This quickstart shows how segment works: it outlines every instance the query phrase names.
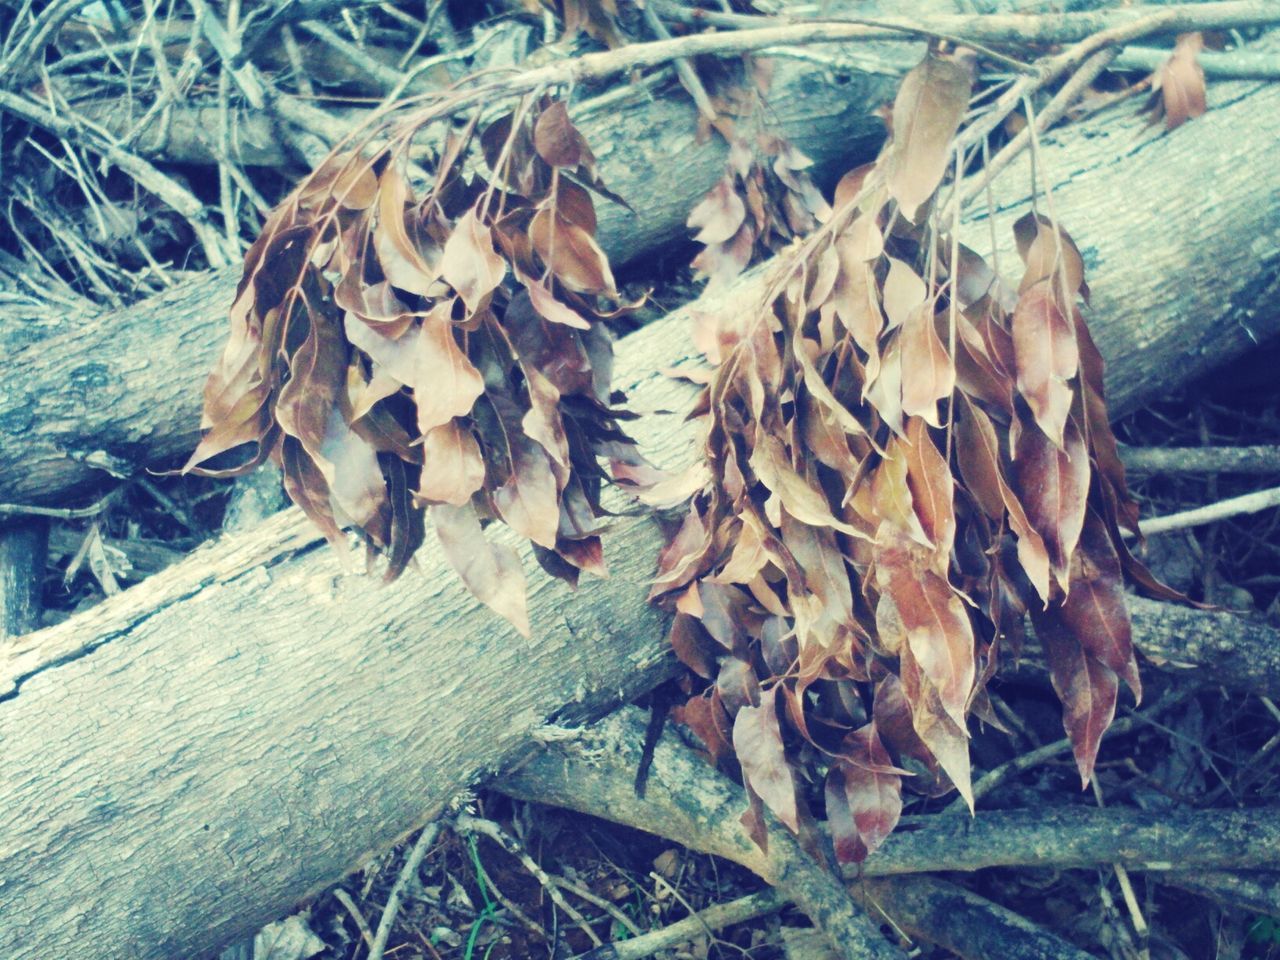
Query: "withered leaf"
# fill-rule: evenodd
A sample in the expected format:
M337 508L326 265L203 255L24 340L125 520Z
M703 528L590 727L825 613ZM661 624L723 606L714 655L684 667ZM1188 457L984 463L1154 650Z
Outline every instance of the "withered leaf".
M738 711L733 724L733 744L735 753L742 767L744 780L781 822L794 832L799 829L799 812L796 799L796 787L781 738L776 701L778 685L760 693L760 706L743 706Z
M941 421L938 411L938 401L950 395L954 389L956 377L955 367L936 329L932 302L928 302L912 311L904 323L899 336L902 370L902 412L909 416L922 418L932 426L941 427Z
M917 221L920 209L930 198L941 182L947 166L949 147L967 109L971 84L969 72L958 64L930 52L903 80L893 106L892 117L892 142L887 161L887 183L891 196L898 201L904 215L911 221Z
M423 321L417 344L417 355L414 374L415 395L418 429L424 436L436 427L470 413L476 401L484 392L484 382L480 373L458 345L455 326L449 318L447 309L437 309Z
M485 467L479 446L471 430L455 419L429 430L423 440L423 463L419 490L416 495L424 501L462 506L470 501L472 495L484 485Z
M1178 37L1173 53L1157 73L1156 78L1165 116L1166 130L1176 129L1189 119L1203 115L1206 111L1205 74L1196 57L1203 47L1203 36L1199 33L1188 33Z
M1065 288L1067 303L1079 293L1083 293L1087 300L1088 290L1085 284L1083 259L1077 246L1069 234L1056 225L1048 218L1030 210L1016 221L1013 228L1018 249L1026 267L1019 289L1020 293L1042 280L1050 280L1050 288L1056 296L1060 296Z
M965 397L962 412L957 425L957 458L966 487L990 519L998 522L1005 511L1016 540L1019 563L1042 601L1047 605L1050 595L1050 558L1043 539L1030 522L1021 502L1013 492L1005 478L1004 465L994 427L984 411Z
M1073 420L1068 419L1061 448L1051 443L1044 434L1032 425L1018 431L1013 464L1018 496L1030 524L1045 542L1055 579L1064 591L1069 590L1070 563L1084 522L1091 471L1082 435Z
M878 533L875 555L876 581L881 593L892 597L906 632L907 645L923 676L936 691L942 707L959 728L963 729L967 705L975 683L974 638L968 612L947 580L932 569L933 557L891 526L883 525Z
M1060 447L1064 444L1063 434L1074 394L1068 381L1076 375L1079 364L1079 355L1072 320L1065 314L1051 286L1051 279L1036 282L1021 293L1013 317L1012 331L1017 371L1018 390L1030 407L1041 430Z
M746 208L734 185L732 178L726 174L693 209L688 218L687 227L699 230L693 239L697 242L709 245L726 241L738 232L746 215Z
M490 228L484 225L473 208L467 210L459 220L445 243L440 266L440 274L462 300L469 315L486 305L494 290L502 281L506 272L506 261L494 249Z
M1088 511L1078 548L1073 556L1070 578L1071 590L1060 605L1051 606L1041 619L1056 617L1076 638L1087 655L1105 666L1124 679L1139 700L1142 690L1132 640L1131 624L1125 600L1121 562L1103 521L1095 512Z
M873 723L847 734L841 746L839 758L832 765L825 784L826 809L837 860L841 863L862 862L884 842L897 824L902 808L901 775L893 769L888 755Z
M757 438L756 448L749 459L750 466L762 484L772 492L791 516L804 523L820 527L824 526L866 540L866 534L834 516L823 494L798 473L789 461L780 441L775 437L763 435Z
M518 555L508 546L491 544L483 534L473 507L435 504L429 512L444 556L474 596L509 622L526 638L531 636L526 603L525 577Z
M552 167L577 168L582 161L586 144L581 135L569 119L564 101L555 101L540 113L534 128L534 145L539 155Z
M1063 719L1084 787L1091 778L1102 736L1113 720L1118 694L1118 679L1115 672L1089 655L1071 629L1051 607L1048 611L1031 610L1032 618L1049 666L1051 681L1063 707Z
M579 226L566 219L554 209L544 207L535 214L530 224L529 235L534 249L547 267L567 288L582 293L616 294L614 278L605 254L591 236Z

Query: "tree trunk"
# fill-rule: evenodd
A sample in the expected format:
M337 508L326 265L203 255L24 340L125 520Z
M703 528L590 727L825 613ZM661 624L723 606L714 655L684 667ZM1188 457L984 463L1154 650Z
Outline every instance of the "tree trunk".
M0 650L0 878L7 920L0 927L0 955L15 958L75 955L91 942L99 956L142 958L200 955L275 918L439 811L458 790L507 766L549 720L574 721L601 713L641 691L669 670L662 617L643 601L662 534L652 519L620 516L607 544L613 579L587 582L576 594L537 575L530 586L534 640L525 641L470 598L429 548L403 580L386 589L374 578L344 574L296 510L246 535L225 540L86 613ZM1280 315L1265 311L1277 285L1280 170L1260 159L1280 135L1280 90L1233 84L1210 113L1166 137L1121 114L1063 131L1042 157L1058 214L1075 235L1091 268L1094 330L1109 361L1111 398L1122 408L1169 389L1280 329ZM225 274L100 321L79 323L20 352L8 375L20 387L0 400L0 481L6 499L45 499L89 478L92 469L75 460L98 451L136 463L181 452L193 441L199 383L220 339L228 278ZM669 466L687 457L689 386L654 372L691 358L688 311L680 311L620 342L617 382L643 417L633 425L649 456ZM1025 191L1011 179L998 187L1003 237ZM977 224L968 242L985 250L985 226Z

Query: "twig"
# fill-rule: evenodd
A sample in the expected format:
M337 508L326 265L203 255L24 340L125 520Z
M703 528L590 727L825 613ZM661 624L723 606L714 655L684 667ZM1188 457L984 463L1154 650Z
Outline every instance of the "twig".
M303 21L298 24L299 28L332 48L341 56L368 76L379 88L384 93L394 88L401 79L401 72L369 55L366 51L340 36L325 24L312 21Z
M1039 111L1033 122L1021 130L984 165L982 175L966 187L961 195L963 202L968 202L985 190L991 181L1032 142L1032 130L1043 134L1059 121L1115 57L1117 52L1113 47L1096 53L1084 63L1053 97L1043 110Z
M342 904L354 921L367 947L372 951L374 941L372 932L359 907L346 890L339 886L334 888L332 892L334 897Z
M1248 79L1271 80L1280 79L1280 58L1275 53L1244 50L1234 50L1227 52L1201 51L1196 57L1196 61L1209 79ZM1170 56L1172 51L1130 46L1121 52L1113 65L1113 69L1150 73L1160 68Z
M633 936L641 935L642 931L629 916L608 900L593 893L588 889L563 877L556 875L550 875L551 881L562 889L587 902L606 913Z
M1214 474L1271 475L1280 473L1280 446L1261 445L1245 447L1140 447L1124 446L1120 448L1121 458L1127 470L1136 474L1181 475Z
M96 151L185 218L192 228L210 265L215 267L227 265L233 260L223 248L222 239L205 218L203 203L182 186L145 160L121 147L105 130L80 116L65 118L48 111L22 96L0 90L0 109L43 128L56 136L82 144Z
M392 931L402 900L411 881L415 878L427 851L435 841L440 829L438 822L433 822L423 829L390 892L369 951L368 960L382 960L387 941Z
M674 62L675 69L682 83L694 101L700 114L707 120L716 120L717 114L704 87L688 58L679 58ZM643 9L644 20L650 28L660 39L669 40L672 36L655 9L653 4L646 4Z
M17 87L26 77L35 63L43 60L43 49L59 28L83 6L83 0L54 0L40 15L36 22L13 47L9 53L0 63L0 85L11 89Z
M1232 498L1213 504L1173 514L1141 521L1139 526L1143 536L1148 536L1207 524L1237 516L1254 513L1280 506L1280 486Z
M987 772L972 785L974 801L990 793L1014 776L1054 758L1071 752L1072 744L1070 738L1063 738L1022 754ZM1112 737L1128 733L1134 726L1187 699L1195 693L1194 689L1186 688L1173 693L1168 694L1143 714L1135 713L1115 721L1108 727L1107 734ZM962 799L957 799L946 808L947 813L968 813L968 807Z
M714 905L662 928L598 948L580 956L577 960L641 960L657 952L692 940L708 931L716 932L727 927L776 912L788 905L789 901L776 890L768 889L721 904Z
M602 946L603 942L578 910L566 901L549 875L524 849L517 839L513 838L495 822L467 814L461 814L454 820L454 826L459 832L480 834L491 839L511 855L517 858L529 873L535 877L548 893L554 903L581 928L595 946Z

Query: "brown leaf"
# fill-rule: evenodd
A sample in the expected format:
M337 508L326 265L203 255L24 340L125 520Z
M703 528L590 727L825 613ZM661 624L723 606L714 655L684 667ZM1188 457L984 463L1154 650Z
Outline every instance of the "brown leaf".
M799 813L796 800L796 787L781 738L776 701L778 686L761 693L759 706L743 706L738 710L733 727L733 747L742 768L744 780L781 822L793 831L799 830Z
M405 222L406 205L410 200L408 184L394 165L389 165L379 178L378 195L378 220L374 232L374 244L383 273L392 284L411 293L428 295L436 279L436 272L424 259L420 250L410 237Z
M461 298L469 316L487 305L492 294L506 275L506 261L494 248L490 228L481 222L473 207L459 219L445 244L440 265L441 276Z
M965 725L956 721L942 703L939 693L923 674L912 654L912 649L908 644L900 661L900 671L904 697L911 704L912 724L917 734L972 811L974 807L969 752L969 739Z
M924 532L934 547L944 572L948 564L955 538L956 524L953 502L954 484L949 467L934 443L923 421L912 417L907 426L907 443L903 446L907 464L907 483L910 489L913 508Z
M1083 786L1087 785L1092 775L1102 735L1112 722L1118 695L1118 679L1115 672L1089 655L1073 631L1052 607L1046 611L1031 610L1032 619L1049 667L1052 684L1062 703L1064 727L1071 741Z
M373 445L351 429L336 405L330 411L326 432L314 459L329 486L331 502L344 521L367 529L374 519L387 505L386 483Z
M557 475L557 486L562 489L567 480L570 469L570 453L560 408L561 394L549 380L535 368L523 365L530 405L521 422L525 435L539 444L550 458Z
M1102 519L1092 509L1087 515L1078 548L1073 556L1070 581L1071 589L1061 605L1050 607L1045 617L1056 615L1079 642L1086 654L1123 678L1140 701L1141 685L1132 640L1130 620L1126 604L1121 562Z
M1196 57L1203 47L1203 38L1201 33L1191 33L1178 36L1174 52L1158 72L1158 83L1164 110L1167 130L1176 129L1189 119L1203 115L1206 111L1205 74Z
M576 311L556 298L551 290L538 281L518 273L518 277L528 294L533 307L543 319L577 329L590 330L591 324Z
M585 143L581 135L569 119L564 101L553 101L539 116L534 127L534 147L545 162L554 167L576 168L582 161Z
M875 560L876 583L882 595L891 597L906 632L907 645L923 676L937 692L942 708L962 730L968 702L975 683L974 638L968 613L948 581L933 570L931 556L890 525L883 525L878 533Z
M534 250L555 276L569 289L582 293L616 294L615 282L606 256L590 234L552 209L544 207L534 215L529 228L529 234Z
M938 335L934 317L933 301L914 309L903 324L899 338L902 368L902 412L908 416L921 417L932 426L941 427L941 420L938 411L938 401L949 396L954 391L956 372L946 347Z
M1050 559L1043 539L1031 524L1021 502L1014 494L1005 478L1004 465L994 427L985 413L962 395L962 411L956 427L956 445L957 459L966 487L984 512L997 523L1007 510L1010 526L1016 536L1018 561L1044 604L1049 602Z
M884 309L889 321L889 329L894 329L905 324L911 316L925 305L927 297L927 289L924 281L907 263L889 256L889 268L883 287L883 301Z
M529 638L531 634L527 611L524 574L518 555L508 546L491 544L483 535L473 507L438 504L431 507L430 514L444 556L474 596L513 625L522 636Z
M473 494L484 486L485 468L479 446L470 429L455 419L434 428L426 434L423 443L423 464L419 489L414 495L423 501L463 506L469 502Z
M742 225L746 215L746 208L734 185L732 178L727 175L714 186L692 210L687 221L687 227L700 231L692 238L697 242L708 245L729 240Z
M751 468L761 483L775 495L783 508L795 519L814 526L831 528L858 538L867 539L867 534L834 517L823 493L798 473L790 463L782 444L776 437L762 435L757 438L757 445L749 460Z
M1073 391L1067 382L1077 374L1079 355L1073 324L1063 312L1048 280L1042 280L1021 292L1013 317L1012 331L1017 371L1017 387L1031 409L1042 431L1059 446L1063 446L1063 431L1072 405Z
M502 485L492 492L493 503L502 519L518 533L536 543L549 549L555 549L559 522L558 493L556 481L549 458L541 446L513 438L512 447L513 464L510 476Z
M1018 292L1024 291L1041 280L1050 280L1050 288L1055 296L1061 298L1064 285L1069 304L1077 294L1083 293L1087 299L1088 289L1084 282L1084 268L1082 256L1071 236L1048 218L1031 210L1017 220L1013 226L1017 247L1026 267Z
M872 723L848 734L841 745L840 756L832 765L826 780L825 790L827 817L838 863L861 863L880 846L896 826L902 810L901 775L892 771L889 757Z
M423 320L420 334L417 340L417 354L413 380L418 428L423 435L455 418L469 415L476 401L484 392L483 377L457 344L454 323L450 320L447 302Z
M892 117L892 141L887 160L887 183L891 196L896 200L907 219L917 221L921 206L927 202L941 182L947 166L950 143L959 127L968 105L971 83L968 71L955 62L941 58L931 52L903 80L893 106Z
M1035 427L1024 427L1018 431L1013 464L1017 491L1029 522L1045 543L1055 578L1064 591L1068 590L1070 564L1084 521L1091 472L1087 452L1080 432L1073 420L1067 420L1063 448L1056 447Z

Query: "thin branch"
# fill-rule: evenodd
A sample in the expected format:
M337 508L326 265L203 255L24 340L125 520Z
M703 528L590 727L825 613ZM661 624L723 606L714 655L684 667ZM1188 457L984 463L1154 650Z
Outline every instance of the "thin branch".
M1120 456L1127 470L1137 474L1179 475L1220 474L1269 475L1280 474L1280 446L1261 445L1245 447L1120 447Z
M1203 525L1238 516L1255 513L1280 506L1280 486L1254 492L1201 507L1164 516L1141 521L1139 526L1143 535L1148 536Z
M662 928L598 948L582 955L578 960L640 960L660 951L669 949L711 932L717 932L727 927L776 912L787 906L790 901L774 889L768 889L724 903L714 905Z
M433 822L423 829L391 890L369 950L368 960L382 960L388 939L393 929L401 902L410 883L415 878L426 853L435 841L440 829L438 822Z

